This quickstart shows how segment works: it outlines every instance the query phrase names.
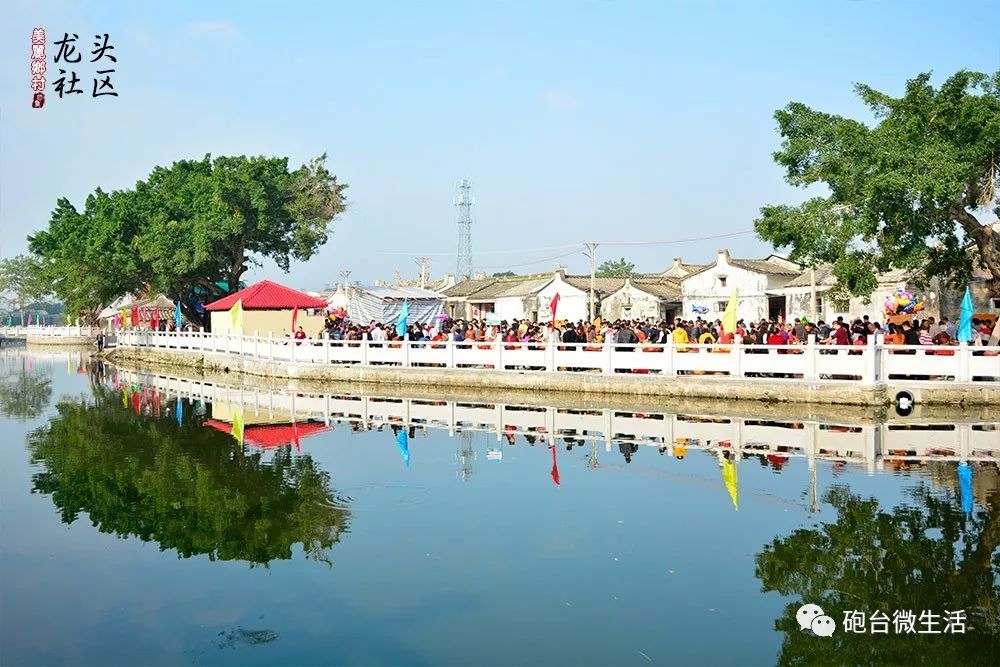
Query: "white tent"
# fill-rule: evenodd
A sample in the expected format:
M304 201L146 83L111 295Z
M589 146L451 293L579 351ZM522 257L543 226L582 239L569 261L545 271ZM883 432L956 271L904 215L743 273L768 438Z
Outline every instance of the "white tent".
M437 292L416 287L405 287L388 286L384 287L352 287L348 295L347 310L349 318L356 323L366 324L372 320L381 323L395 323L401 313L404 301L409 302L409 311L408 324L421 323L436 323L443 311L443 295ZM331 308L343 307L343 294L339 291L328 299Z

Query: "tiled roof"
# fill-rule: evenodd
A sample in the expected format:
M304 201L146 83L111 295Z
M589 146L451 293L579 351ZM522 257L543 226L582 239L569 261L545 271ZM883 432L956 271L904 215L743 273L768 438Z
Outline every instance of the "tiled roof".
M327 303L321 299L315 298L297 290L292 289L267 280L263 280L240 291L213 302L205 306L206 311L217 311L228 310L233 307L238 300L242 300L242 309L247 310L280 310L298 308L326 308Z
M793 268L782 266L776 263L765 260L730 259L728 264L741 268L758 273L764 274L781 275L790 275L795 276L800 274L801 270Z
M539 278L533 277L521 279L510 278L500 279L494 283L468 296L470 301L482 301L510 297L522 297L527 296L539 290L552 281L552 276Z
M905 282L910 279L911 273L904 269L892 269L877 275L877 281L881 284L888 284L901 282ZM832 286L836 284L837 280L832 270L832 265L826 264L816 268L816 285L821 286ZM784 287L809 287L811 284L810 271L807 269L798 276L785 285Z
M611 293L621 289L625 282L625 278L615 277L596 277L594 281L595 292ZM589 275L566 275L565 282L576 288L589 292L591 279Z
M498 278L488 278L484 279L470 279L464 280L445 290L443 292L446 297L461 297L468 296L498 281Z
M639 279L630 281L635 289L669 300L681 301L681 291L679 285L673 281L660 279L658 280L645 280Z
M293 424L281 424L251 425L244 428L244 442L262 449L271 449L295 443L302 439L328 429L324 424L313 422L304 422ZM232 424L213 419L207 419L203 424L227 434L232 434Z

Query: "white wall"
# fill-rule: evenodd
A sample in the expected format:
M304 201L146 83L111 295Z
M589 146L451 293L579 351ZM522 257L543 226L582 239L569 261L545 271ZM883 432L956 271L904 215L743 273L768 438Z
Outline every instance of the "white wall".
M538 322L551 322L551 313L550 304L553 296L558 293L560 298L556 314L557 320L589 320L589 294L563 281L558 273L553 280L538 292L539 302Z
M622 288L605 298L600 305L600 313L603 320L612 321L622 319L661 319L664 309L661 305L661 299L655 296L642 291L627 282ZM631 307L626 311L625 303L630 303Z
M768 304L766 292L769 281L767 275L752 272L728 264L724 255L720 255L715 266L704 271L682 279L681 286L683 298L682 318L686 320L699 318L710 320L721 319L735 286L738 295L737 318L750 322L766 318L768 313ZM694 313L692 309L695 305L708 307L708 313L700 315ZM721 273L727 276L726 287L721 286L718 277ZM724 302L720 310L717 306L718 302Z
M506 320L509 322L515 319L521 319L525 318L523 297L504 297L496 300L495 305L495 314L501 320Z

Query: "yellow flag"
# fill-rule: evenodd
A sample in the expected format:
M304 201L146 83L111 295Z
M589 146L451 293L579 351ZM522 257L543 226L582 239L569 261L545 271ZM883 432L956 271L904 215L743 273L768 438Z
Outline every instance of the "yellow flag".
M595 318L594 323L593 322L595 330L600 330L602 325L602 318L599 316Z
M724 483L728 491L735 508L738 512L738 492L737 471L736 464L729 460L723 460L722 476Z
M242 445L244 438L244 417L242 407L233 413L233 417L231 433L238 444Z
M230 314L230 329L242 333L243 325L243 316L242 301L240 298L232 307L229 312Z
M732 334L736 332L737 312L737 290L734 288L732 295L728 303L722 319L723 332L727 334Z
M71 317L68 312L66 314L66 325L71 327L72 323Z

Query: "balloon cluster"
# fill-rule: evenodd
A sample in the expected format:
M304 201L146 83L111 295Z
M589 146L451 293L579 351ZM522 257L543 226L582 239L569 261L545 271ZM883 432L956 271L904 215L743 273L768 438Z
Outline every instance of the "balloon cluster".
M898 288L894 294L886 297L884 304L884 310L887 315L916 313L922 311L925 307L924 301L922 296L918 296L902 288Z

